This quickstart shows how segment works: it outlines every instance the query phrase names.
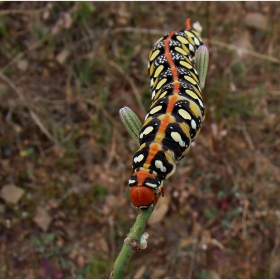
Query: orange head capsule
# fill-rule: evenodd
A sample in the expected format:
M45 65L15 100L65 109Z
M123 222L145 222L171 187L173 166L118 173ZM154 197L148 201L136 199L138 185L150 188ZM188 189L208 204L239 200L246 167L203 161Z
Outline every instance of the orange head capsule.
M155 192L152 188L144 186L135 186L130 189L130 197L133 204L135 206L141 209L147 209L151 204L156 202L157 200L157 196Z
M137 171L133 173L129 181L130 193L130 197L133 204L135 206L138 208L143 210L148 208L152 203L156 203L158 199L158 192L160 192L162 187L163 181L159 179L153 174L145 170L137 170Z

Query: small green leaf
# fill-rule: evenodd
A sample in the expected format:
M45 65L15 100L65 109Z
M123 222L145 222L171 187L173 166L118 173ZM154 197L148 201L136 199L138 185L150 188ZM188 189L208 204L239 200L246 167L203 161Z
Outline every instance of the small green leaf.
M132 138L138 142L139 142L139 136L142 126L141 122L134 112L128 107L124 107L119 110L120 117L122 121L122 122L132 137Z
M50 233L46 234L44 238L44 242L45 244L49 244L51 242L55 239L55 235L53 233Z
M196 58L197 69L200 81L200 84L201 88L204 88L207 72L208 68L209 58L209 53L208 48L204 45L203 45L199 47L197 51Z

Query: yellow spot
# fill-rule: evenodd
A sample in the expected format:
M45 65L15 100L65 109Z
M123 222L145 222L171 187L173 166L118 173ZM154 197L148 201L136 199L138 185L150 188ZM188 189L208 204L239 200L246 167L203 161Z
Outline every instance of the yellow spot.
M161 65L157 68L156 69L154 76L156 78L157 78L164 68L164 67L165 66Z
M184 44L188 44L189 42L187 39L181 36L177 36L176 39L182 43Z
M152 85L151 83L151 87L154 89L155 88L157 84L159 79L157 78L155 82L154 80ZM153 81L153 78L152 79Z
M201 90L200 92L197 88L193 87L193 89L198 96L202 99Z
M159 98L163 98L167 93L167 91L164 91L160 96Z
M182 109L181 108L178 112L180 116L187 120L191 120L191 116L186 110Z
M179 61L180 64L188 69L192 69L194 67L189 63L188 63L185 61L181 61L183 60Z
M202 118L202 116L201 111L196 103L192 102L190 102L189 106L192 112L195 116L197 118Z
M204 107L204 105L202 101L194 92L190 90L186 90L185 92L194 99L198 100L199 104L200 102L201 107Z
M186 62L187 62L192 65L193 64L191 60L187 57L185 57Z
M153 131L153 127L152 126L148 126L143 132L144 135L146 135Z
M184 76L185 80L189 82L194 85L198 84L197 83L194 79L188 76Z
M175 46L175 50L185 56L189 54L182 49L183 48L176 47Z
M190 43L193 45L195 45L194 40L193 42L193 38L196 38L194 37L195 36L191 37L188 38Z
M160 106L157 106L150 110L150 114L154 114L161 110L162 108L162 106L158 105Z
M163 79L157 84L156 89L159 89L160 88L166 83L167 79L163 78L165 79Z
M152 75L154 71L154 64L153 62L150 66L149 71L150 76L152 76Z
M164 166L163 165L162 161L158 160L155 161L155 166L160 169Z
M182 129L185 136L189 139L191 138L190 135L189 129L189 125L185 123L179 123L180 128Z
M172 131L171 136L175 142L178 142L181 147L185 147L186 144L185 143L182 139L180 134L177 132L173 132Z
M199 82L198 79L197 75L195 75L195 74L191 72L191 75L196 82L198 83Z
M195 35L190 32L186 30L183 32L189 37L195 37L193 36Z
M190 52L190 51L187 47L187 46L183 44L182 47L182 48L188 55Z
M161 41L163 40L163 37L162 37L159 39L158 40L154 45L156 45Z
M149 122L153 120L153 117L151 116L149 116L145 121L143 125L143 127L147 125L148 125ZM148 113L147 116L149 115Z
M134 158L134 162L137 163L137 162L141 162L144 158L143 154L138 155L140 156Z
M159 90L158 90L154 97L153 96L152 100L154 103L158 98L162 91L162 89L161 89ZM151 105L151 107L152 107L152 106Z
M150 57L150 61L152 61L159 55L160 51L161 50L158 50L154 51Z
M177 132L172 132L171 134L171 138L172 137L174 141L179 142L181 139L181 137L179 133Z

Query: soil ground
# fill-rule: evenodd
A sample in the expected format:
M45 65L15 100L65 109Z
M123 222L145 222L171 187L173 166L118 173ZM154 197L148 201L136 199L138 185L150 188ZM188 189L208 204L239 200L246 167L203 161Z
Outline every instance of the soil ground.
M150 105L149 79L147 71L148 55L154 43L164 34L177 29L183 29L187 16L203 25L202 36L211 53L206 85L202 93L207 107L206 118L202 130L186 157L178 163L177 171L168 182L165 198L160 199L157 211L157 221L152 220L145 230L150 234L147 249L134 254L126 273L126 278L280 278L280 272L280 140L280 85L279 81L280 49L280 6L278 2L0 2L0 9L0 261L0 278L108 278L124 239L138 212L130 203L127 181L130 176L132 157L139 146L129 135L121 123L118 112L121 107L128 106L143 120Z

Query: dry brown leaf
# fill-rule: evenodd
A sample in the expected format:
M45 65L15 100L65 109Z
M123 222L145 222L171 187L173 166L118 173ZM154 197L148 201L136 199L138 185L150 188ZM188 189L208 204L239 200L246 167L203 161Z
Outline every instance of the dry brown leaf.
M108 253L109 251L109 247L107 241L106 242L105 238L102 238L102 237L98 239L96 245L96 249L100 252Z
M0 83L0 96L6 94L8 92L9 88L8 89L7 85Z
M52 220L52 218L45 209L41 207L37 207L36 214L36 215L33 219L33 220L43 231L47 231L50 224Z
M140 267L136 272L133 278L134 279L139 279L143 278L144 272L145 274L146 266L144 265Z
M63 49L56 57L56 59L60 65L63 65L66 61L70 54L70 51L66 49Z
M239 33L237 37L233 40L232 44L242 49L246 49L253 50L254 48L252 43L251 42L251 37L249 32L248 31L244 31L240 33ZM243 54L242 50L238 51L236 52L241 56Z
M85 264L85 260L83 255L78 255L77 259L77 263L79 268L83 268Z
M192 247L197 241L197 237L192 236L188 236L190 237L182 238L180 241L180 245L179 243L180 248L182 248L187 247L191 245Z
M253 12L252 13L248 13L245 18L245 24L248 26L263 30L266 30L267 28L268 22L268 18L262 14L261 13Z
M212 271L208 271L207 274L208 275L210 279L221 279L221 277L216 271L210 270Z
M164 278L165 275L167 275L167 270L162 268L154 268L151 273L150 277L151 279L155 279Z
M25 191L23 189L12 184L6 184L8 185L4 185L2 189L0 194L1 198L5 200L6 203L17 204L20 198L21 198Z
M21 59L23 60L19 60L17 63L17 68L22 71L23 71L23 72L27 70L28 66L29 65L27 60L25 59Z
M148 222L149 225L154 224L159 222L163 220L163 219L167 213L169 208L170 201L170 197L167 193L165 196L160 198L150 218Z
M71 27L73 22L71 14L67 13L65 13L64 16L64 20L65 28L68 29Z

